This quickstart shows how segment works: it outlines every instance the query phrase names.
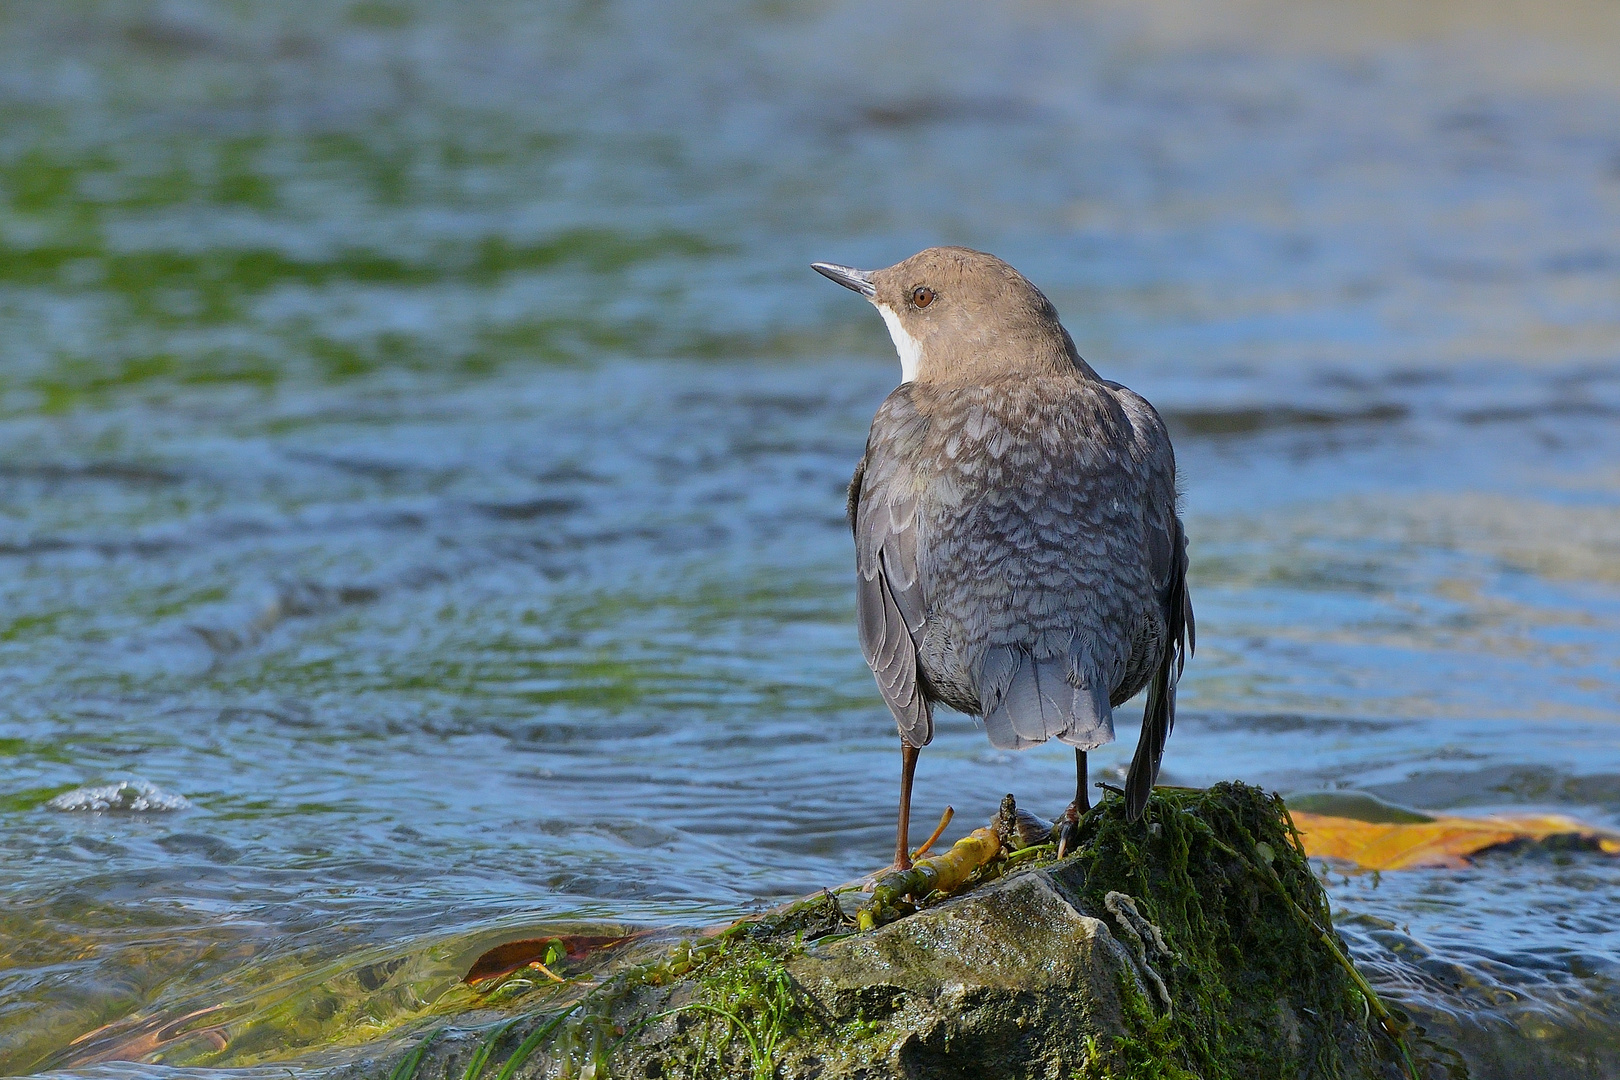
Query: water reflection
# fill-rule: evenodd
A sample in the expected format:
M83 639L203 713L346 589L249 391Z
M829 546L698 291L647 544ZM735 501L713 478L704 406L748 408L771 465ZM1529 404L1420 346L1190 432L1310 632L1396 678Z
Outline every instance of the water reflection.
M1187 483L1202 638L1165 768L1172 783L1241 777L1290 791L1345 786L1425 808L1539 806L1618 823L1620 377L1613 15L1574 6L1534 27L1496 8L1235 10L1217 23L1172 4L1078 10L1042 5L390 5L267 7L123 5L0 10L0 421L0 1071L126 1075L96 1059L113 1040L162 1036L174 1063L315 1065L449 1003L455 966L496 938L545 924L697 924L854 875L882 858L892 813L894 740L854 644L842 487L896 366L879 326L815 286L810 258L882 265L938 239L995 249L1048 288L1092 363L1159 402L1174 429ZM1572 1075L1603 1075L1614 1033L1613 867L1592 856L1494 855L1474 871L1329 878L1356 955L1441 1038L1464 1039L1479 1077L1540 1046ZM952 802L969 829L1007 792L1055 813L1070 797L1062 753L997 754L965 720L947 717L918 774L918 815ZM144 780L193 804L175 814L66 814L45 808L53 796ZM1097 768L1119 770L1132 739L1125 729Z

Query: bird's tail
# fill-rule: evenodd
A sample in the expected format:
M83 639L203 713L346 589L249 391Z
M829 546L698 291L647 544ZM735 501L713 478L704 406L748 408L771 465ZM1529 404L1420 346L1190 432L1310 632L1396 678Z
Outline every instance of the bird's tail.
M1066 676L1071 665L1067 657L1039 660L1015 646L997 646L988 651L979 682L979 693L986 730L992 744L1000 749L1022 749L1055 738L1088 751L1113 740L1112 713L1107 693L1096 686L1075 687Z

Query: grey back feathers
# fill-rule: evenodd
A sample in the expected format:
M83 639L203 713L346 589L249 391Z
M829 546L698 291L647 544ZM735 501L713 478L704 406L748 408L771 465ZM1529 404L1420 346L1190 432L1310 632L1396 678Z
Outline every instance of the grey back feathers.
M911 375L880 406L850 488L849 514L856 545L858 618L862 651L906 743L923 746L933 738L932 704L940 703L982 719L993 745L1016 750L1055 738L1085 750L1113 741L1112 709L1145 688L1149 690L1142 734L1126 785L1128 816L1140 816L1174 720L1174 686L1194 637L1186 580L1186 543L1177 513L1174 456L1164 425L1150 404L1120 384L1102 381L1080 358L1047 298L1013 269L995 257L961 248L938 248L849 282L818 265L823 273L866 294L884 315Z

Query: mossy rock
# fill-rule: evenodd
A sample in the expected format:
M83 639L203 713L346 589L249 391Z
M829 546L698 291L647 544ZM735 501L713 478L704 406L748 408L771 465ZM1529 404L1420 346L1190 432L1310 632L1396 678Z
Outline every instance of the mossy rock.
M1025 867L864 934L847 933L832 896L732 934L723 944L678 952L674 961L630 958L620 980L578 1001L562 1021L564 988L548 1013L517 1025L491 1044L484 1076L495 1076L527 1033L554 1024L507 1076L732 1077L853 1080L978 1078L1252 1080L1402 1076L1392 1044L1368 1023L1367 1004L1316 926L1329 927L1328 903L1293 835L1280 799L1235 782L1202 791L1159 789L1142 821L1126 824L1120 799L1108 799L1086 817L1080 852L1066 860ZM416 1062L417 1079L463 1076L477 1040L451 1033Z

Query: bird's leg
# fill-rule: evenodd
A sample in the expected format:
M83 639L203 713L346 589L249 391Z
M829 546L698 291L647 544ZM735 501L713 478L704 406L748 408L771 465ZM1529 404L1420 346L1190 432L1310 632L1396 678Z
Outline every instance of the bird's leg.
M1079 833L1079 821L1091 807L1087 790L1087 780L1088 768L1086 750L1075 749L1077 784L1075 798L1062 816L1057 854L1060 859L1078 847Z
M910 870L911 864L909 844L909 823L913 778L920 750L902 740L902 772L895 858L894 867L898 870Z
M1090 805L1087 781L1088 777L1087 751L1076 749L1076 768L1077 784L1074 804L1079 814L1083 816L1090 809Z

